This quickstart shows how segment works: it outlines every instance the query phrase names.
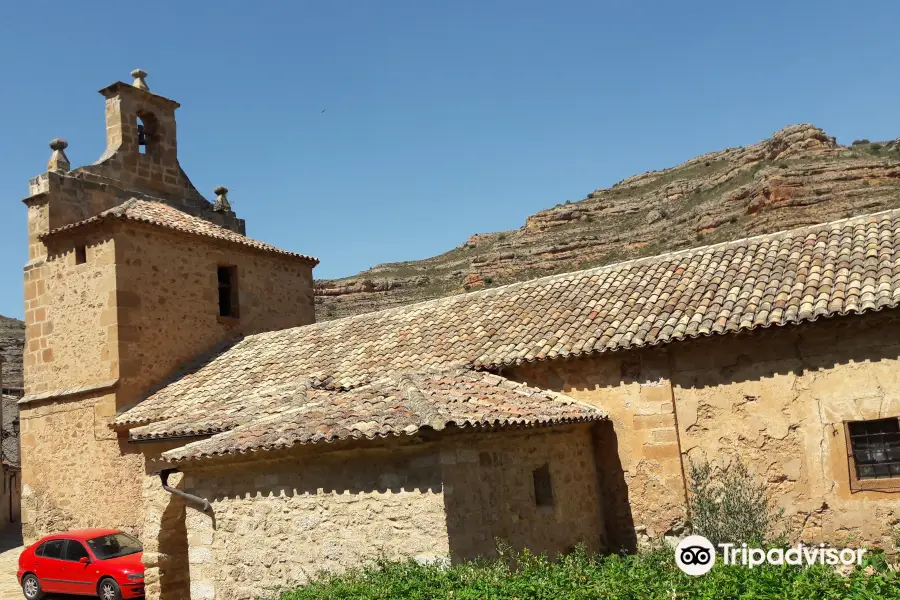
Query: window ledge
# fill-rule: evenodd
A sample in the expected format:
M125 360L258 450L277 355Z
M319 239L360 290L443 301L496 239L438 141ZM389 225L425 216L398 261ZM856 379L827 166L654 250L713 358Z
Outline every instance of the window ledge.
M876 491L881 492L896 493L900 492L900 477L885 478L877 479L859 479L851 475L850 487L852 492L865 491Z
M218 315L216 320L220 323L228 325L236 325L240 323L240 317L230 317Z

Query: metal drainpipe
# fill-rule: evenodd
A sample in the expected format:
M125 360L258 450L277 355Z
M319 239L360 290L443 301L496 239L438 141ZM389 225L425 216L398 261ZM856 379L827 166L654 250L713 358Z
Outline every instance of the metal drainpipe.
M201 506L204 512L208 512L212 506L207 499L193 495L172 487L168 485L168 478L170 474L179 472L179 469L171 468L173 469L166 469L160 472L160 478L163 489L169 493L183 498L186 500Z

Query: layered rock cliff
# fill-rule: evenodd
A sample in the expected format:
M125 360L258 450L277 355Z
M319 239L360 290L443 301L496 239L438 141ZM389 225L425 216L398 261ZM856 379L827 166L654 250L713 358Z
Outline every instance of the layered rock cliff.
M0 356L2 356L2 387L23 387L23 356L25 332L24 322L19 320L6 317L0 315Z
M316 315L322 321L527 279L817 223L900 206L900 139L882 143L857 142L845 147L813 125L793 125L757 144L709 153L664 170L634 175L606 189L597 189L582 200L560 204L527 217L519 230L474 235L448 253L423 260L379 265L350 278L316 281Z

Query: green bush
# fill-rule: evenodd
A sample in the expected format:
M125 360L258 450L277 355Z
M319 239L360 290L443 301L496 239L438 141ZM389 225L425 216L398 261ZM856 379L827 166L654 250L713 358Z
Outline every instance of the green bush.
M764 483L757 482L752 474L740 460L735 460L728 469L715 473L707 462L690 463L690 496L689 507L693 532L707 538L715 545L722 543L737 543L760 544L773 541L776 535L775 530L784 511L777 509Z
M592 599L637 600L702 599L706 600L807 599L900 600L900 576L890 570L883 556L873 556L845 577L830 567L818 565L810 567L764 565L754 568L717 563L708 574L698 577L686 576L676 567L671 547L661 545L636 555L593 555L579 549L554 561L527 552L502 554L498 559L465 563L451 567L404 562L383 561L339 575L323 575L307 585L283 594L280 600L451 600L587 600Z

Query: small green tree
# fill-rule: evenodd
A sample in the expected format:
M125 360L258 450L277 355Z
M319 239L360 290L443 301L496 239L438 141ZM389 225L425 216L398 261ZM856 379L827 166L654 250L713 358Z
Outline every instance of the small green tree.
M691 495L689 505L693 532L704 536L713 543L758 544L773 540L784 510L777 508L764 483L758 483L743 462L737 460L726 470L716 473L707 462L691 463L690 472Z

